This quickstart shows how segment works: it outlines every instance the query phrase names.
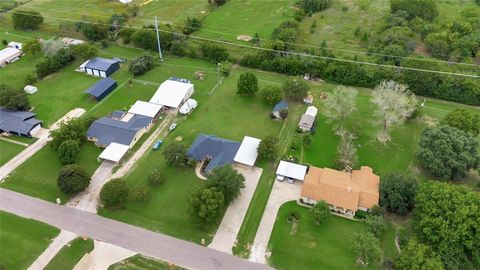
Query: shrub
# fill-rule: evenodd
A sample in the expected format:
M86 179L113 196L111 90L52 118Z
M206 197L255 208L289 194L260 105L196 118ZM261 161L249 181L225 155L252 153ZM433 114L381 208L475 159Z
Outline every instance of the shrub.
M272 105L274 105L280 101L283 97L283 92L281 88L277 86L271 85L269 85L264 87L259 91L259 95L262 100L266 103Z
M258 155L260 159L273 160L276 158L277 154L277 146L278 140L276 137L270 136L266 136L260 143L257 150L258 154Z
M112 209L119 209L123 208L128 198L128 194L129 192L128 188L126 184L123 180L119 179L113 179L107 183L103 186L100 192L100 199L104 207Z
M202 43L201 47L202 57L204 59L216 64L225 61L229 60L229 55L226 49L223 47L207 43Z
M181 167L186 165L188 160L187 154L187 150L185 146L181 144L177 143L172 143L168 145L164 148L163 155L166 159L166 163L170 166L177 167Z
M365 221L367 228L367 230L373 234L378 238L380 238L384 232L386 228L385 221L383 217L384 216L368 215Z
M456 128L465 132L469 132L475 137L479 135L480 131L480 114L477 114L465 109L457 109L448 113L446 117L442 121L442 123Z
M299 3L300 7L310 16L314 13L321 11L325 9L329 6L330 2L330 0L300 0Z
M132 60L129 65L129 72L134 76L138 76L143 74L150 70L155 66L154 61L152 57L148 55L142 55L144 56L137 57Z
M58 148L57 152L60 160L62 164L66 165L67 164L72 164L76 162L79 154L80 152L79 142L75 140L66 140L62 142Z
M154 169L150 174L148 180L151 185L156 186L163 184L165 181L165 179L163 175L159 169Z
M288 80L283 84L283 89L286 96L291 99L294 100L298 101L302 101L303 99L307 94L310 88L306 82L303 79L299 78L292 78Z
M194 32L199 30L201 26L201 21L198 19L194 17L187 17L185 26L183 30L183 32L185 35L189 35L193 33Z
M208 176L205 187L208 188L214 188L223 193L224 203L228 204L238 197L240 193L241 188L245 187L244 183L245 181L245 177L234 169L233 169L231 165L224 165L226 166L218 167L212 170Z
M149 195L149 191L147 187L144 185L140 185L142 186L139 186L133 190L131 195L133 200L138 201L145 201L147 200Z
M214 187L208 188L202 187L196 189L193 193L189 201L189 212L190 216L196 223L203 224L208 224L213 222L219 215L225 204L223 193Z
M242 74L241 74L237 83L237 94L246 96L250 95L254 95L258 90L259 89L258 85L258 81L255 75L251 72L247 72Z
M330 218L330 210L327 205L325 201L318 201L310 210L311 214L312 213L315 225L319 225L325 221L329 216Z
M66 165L60 170L59 175L57 179L57 185L61 191L68 194L72 194L77 193L86 189L90 182L90 177L84 168L77 165Z
M401 214L405 214L413 209L416 195L418 190L417 181L413 176L408 174L402 173L397 173L393 172L382 177L382 181L380 183L380 202L382 206L386 208L389 212L393 212Z

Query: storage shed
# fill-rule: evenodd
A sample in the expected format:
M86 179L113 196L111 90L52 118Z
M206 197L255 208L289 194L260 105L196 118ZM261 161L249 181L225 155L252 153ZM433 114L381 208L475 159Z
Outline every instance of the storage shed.
M285 178L290 179L296 180L303 181L307 172L307 166L281 160L279 164L276 172L277 178L277 180L283 181Z
M117 87L117 82L114 80L110 78L103 78L90 87L86 90L83 92L89 94L92 98L98 100L96 101L100 101Z
M0 51L0 67L3 67L19 58L22 54L22 51L18 49L9 47L7 47Z
M84 72L87 74L99 77L108 77L114 72L120 68L120 65L118 61L111 59L104 58L98 57L96 57L89 60L84 67Z
M28 85L24 87L24 91L29 94L33 94L37 92L38 90L38 88L37 87L30 85Z

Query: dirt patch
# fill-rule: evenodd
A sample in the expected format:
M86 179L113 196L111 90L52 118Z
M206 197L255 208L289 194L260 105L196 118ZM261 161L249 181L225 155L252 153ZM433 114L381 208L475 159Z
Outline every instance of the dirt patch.
M252 40L252 37L248 35L239 35L235 38L240 41L244 41L248 42Z
M436 126L439 122L439 120L431 117L427 115L426 115L421 118L421 121L428 125L430 127Z
M297 221L293 221L290 230L289 234L290 232L290 235L295 235L297 233L298 229L298 223Z

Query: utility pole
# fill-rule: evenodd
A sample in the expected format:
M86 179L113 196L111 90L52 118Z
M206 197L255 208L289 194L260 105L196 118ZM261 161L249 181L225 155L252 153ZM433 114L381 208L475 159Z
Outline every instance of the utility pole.
M160 37L159 33L157 20L157 16L155 16L155 26L157 38L158 49L159 53L160 61L163 61L163 58L161 48Z
M218 82L216 83L219 83L220 79L220 69L221 63L217 63L217 68Z

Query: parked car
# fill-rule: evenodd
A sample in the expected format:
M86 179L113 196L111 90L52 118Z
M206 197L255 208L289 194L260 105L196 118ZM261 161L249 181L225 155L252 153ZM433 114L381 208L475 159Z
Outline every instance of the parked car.
M170 127L169 128L169 132L173 131L176 127L178 125L176 123L172 123Z
M159 149L159 148L163 142L162 140L157 140L153 146L153 150L155 150Z

